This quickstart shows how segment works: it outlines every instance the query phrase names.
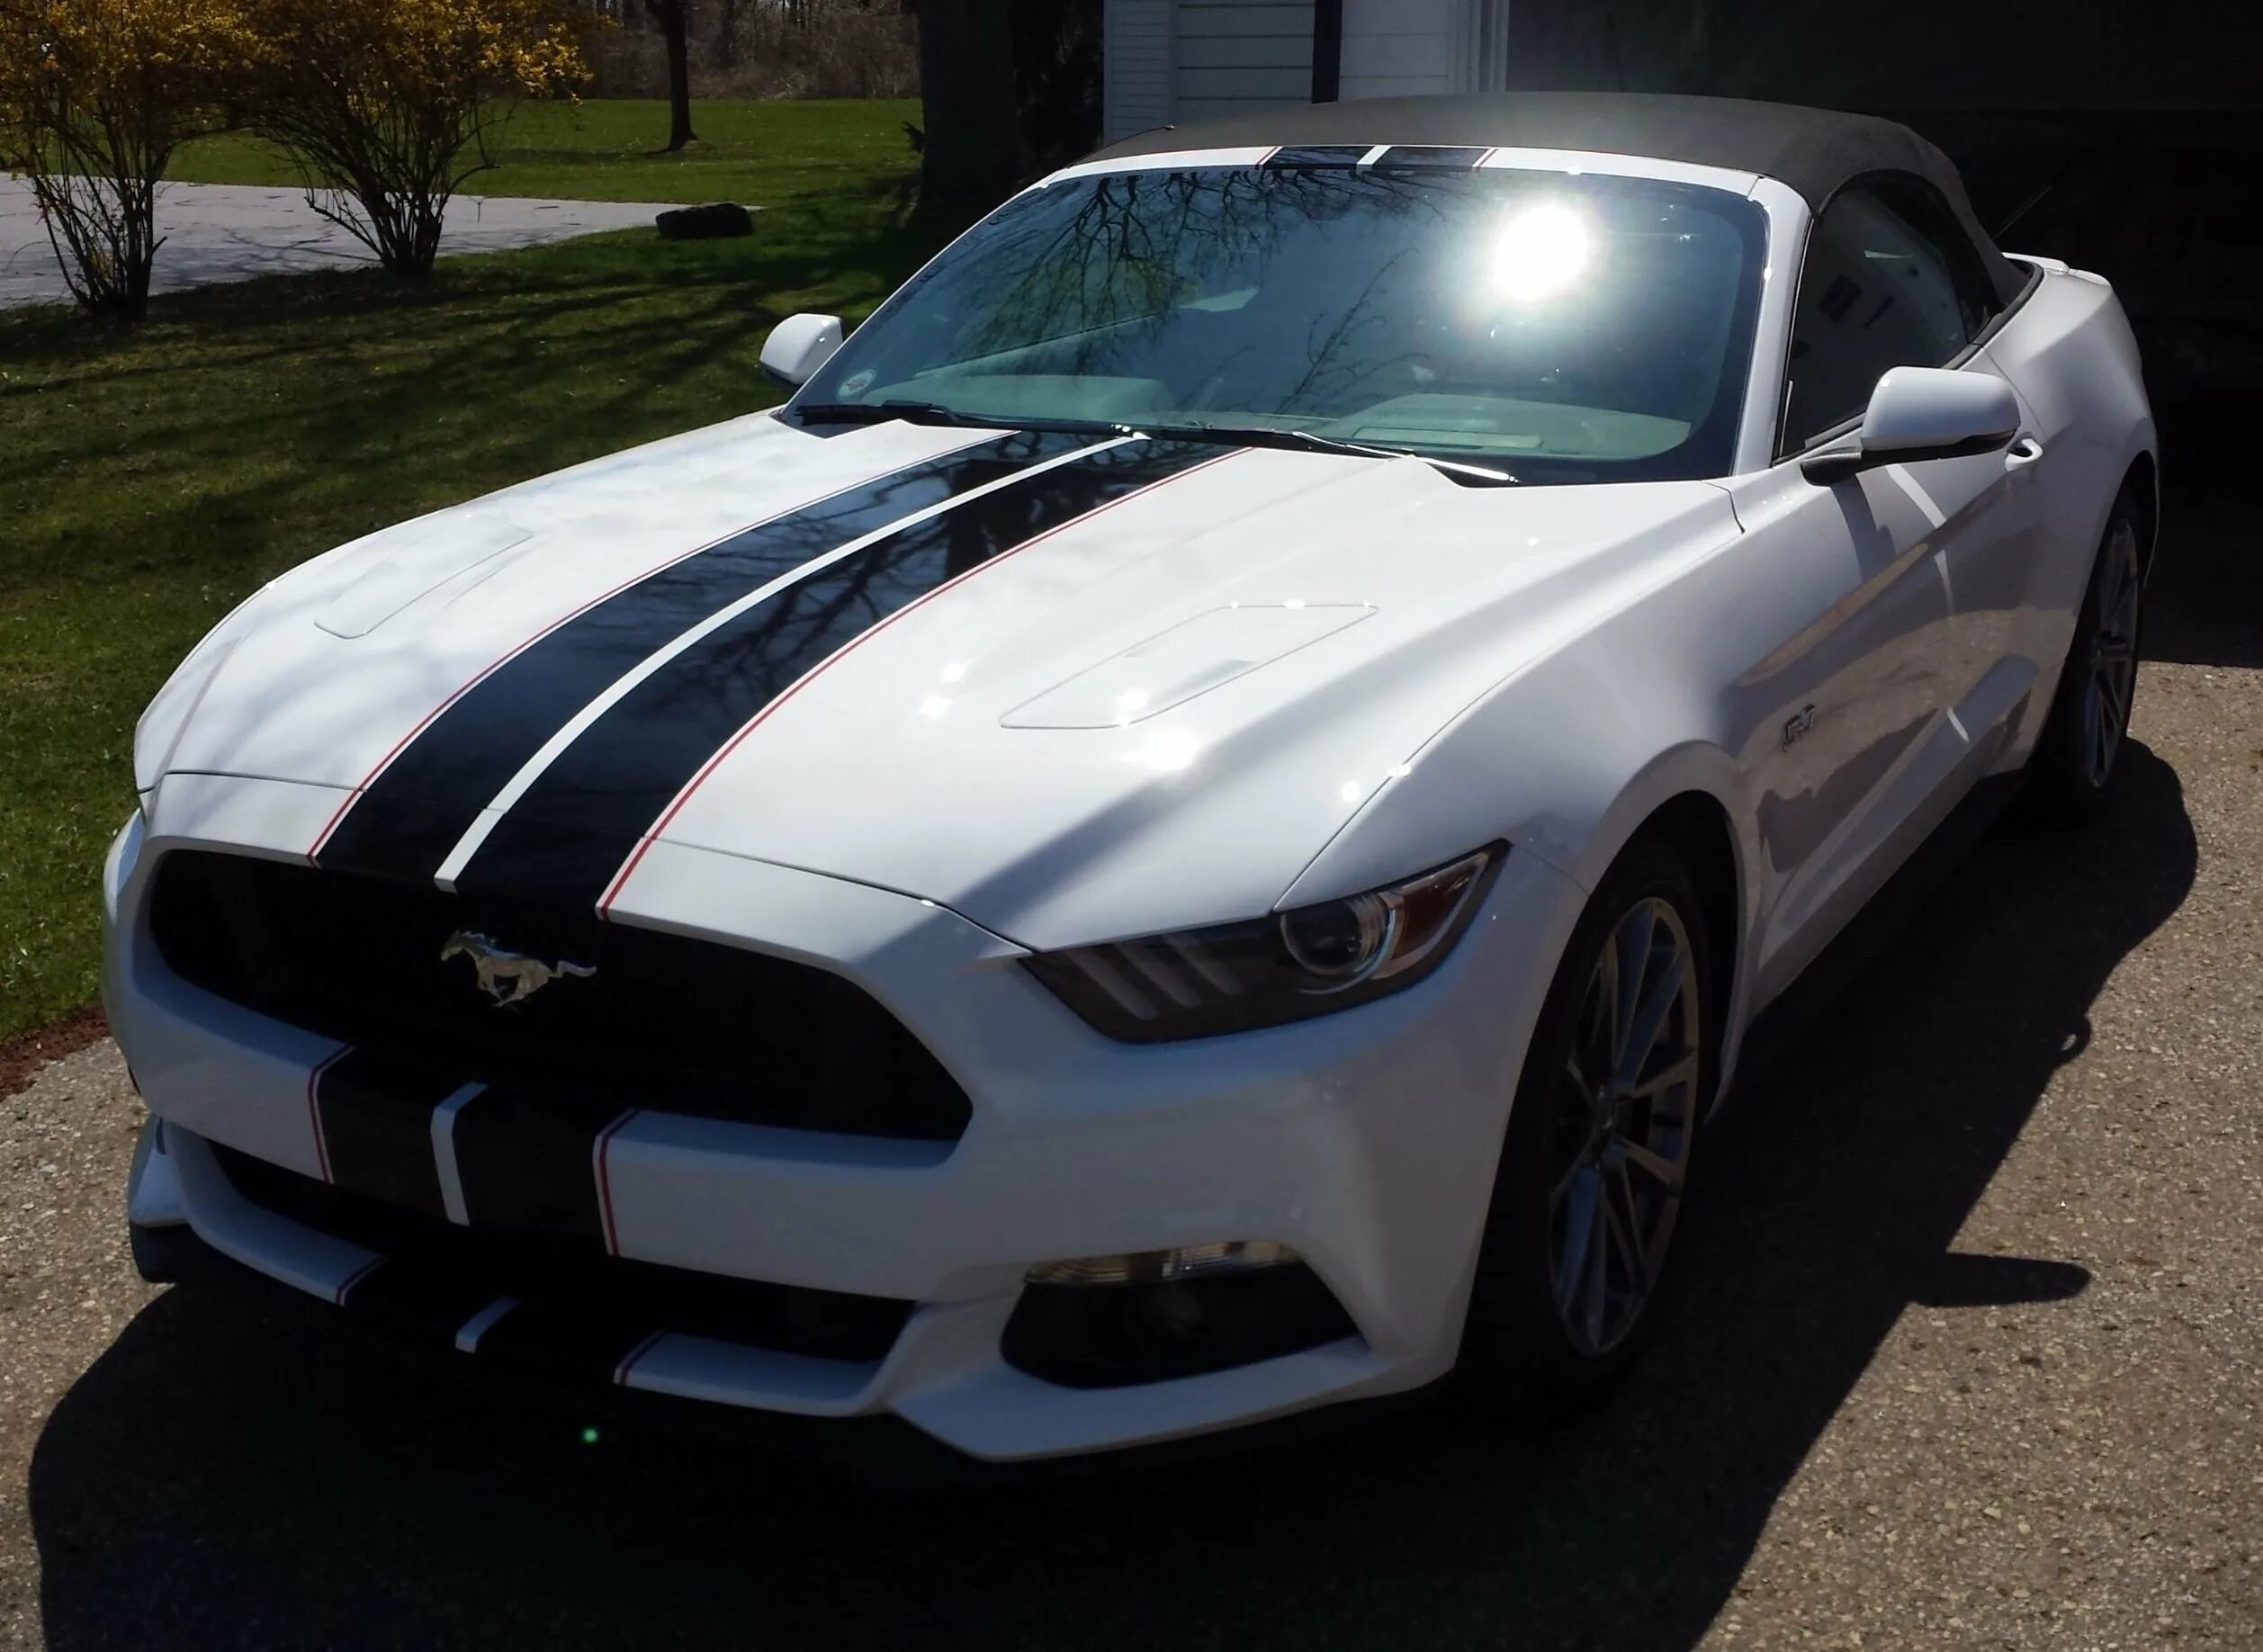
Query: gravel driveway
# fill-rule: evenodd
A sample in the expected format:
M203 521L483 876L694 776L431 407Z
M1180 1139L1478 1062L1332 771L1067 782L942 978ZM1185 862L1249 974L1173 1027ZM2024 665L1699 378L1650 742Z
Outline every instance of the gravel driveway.
M156 216L163 241L153 269L153 292L166 292L259 276L374 262L366 247L312 211L298 189L173 184L161 186ZM600 230L651 226L664 204L457 195L445 219L443 254L490 251L560 240ZM0 173L0 306L68 301L69 295L28 183Z
M1999 828L1956 863L1715 1141L1694 1244L1702 1278L1633 1382L1588 1423L1543 1441L1495 1435L1450 1411L1418 1410L1289 1449L997 1491L876 1491L765 1458L615 1432L585 1445L575 1419L404 1377L319 1315L137 1283L123 1252L120 1194L138 1111L114 1047L102 1044L51 1066L0 1113L0 1640L28 1646L915 1646L2112 1647L2263 1645L2263 613L2242 516L2179 520L2158 596L2124 789L2106 820L2068 839Z

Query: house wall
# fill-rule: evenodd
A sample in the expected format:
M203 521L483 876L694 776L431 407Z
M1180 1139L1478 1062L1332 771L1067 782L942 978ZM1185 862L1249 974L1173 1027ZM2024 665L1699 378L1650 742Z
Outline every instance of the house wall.
M1314 0L1106 0L1104 135L1109 142L1159 125L1227 116L1309 102L1312 84ZM1506 83L1508 0L1344 0L1339 94L1345 99L1498 89Z
M1172 121L1190 121L1240 114L1311 100L1314 12L1313 0L1173 0Z
M1343 0L1343 40L1340 95L1344 99L1428 94L1482 89L1469 76L1474 67L1471 21L1488 7L1468 0Z
M1103 24L1103 142L1112 142L1168 122L1172 117L1172 16L1174 0L1106 0Z

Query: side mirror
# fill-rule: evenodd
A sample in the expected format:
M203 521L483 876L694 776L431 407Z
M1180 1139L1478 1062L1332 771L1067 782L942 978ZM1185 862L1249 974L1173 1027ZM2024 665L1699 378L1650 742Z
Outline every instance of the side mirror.
M1836 447L1804 459L1801 472L1811 481L1827 485L1882 465L1975 454L2006 448L2016 436L2021 412L2009 384L1986 372L1901 366L1886 372L1874 390L1853 447Z
M843 322L836 316L797 312L777 324L769 334L760 352L759 365L767 375L789 386L800 386L814 374L839 347L843 339Z

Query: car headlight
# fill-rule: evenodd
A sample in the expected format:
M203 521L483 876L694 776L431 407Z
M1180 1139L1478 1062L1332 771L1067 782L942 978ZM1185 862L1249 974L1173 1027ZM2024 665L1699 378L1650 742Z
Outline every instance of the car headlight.
M1411 986L1436 967L1467 928L1508 849L1497 842L1427 873L1363 893L1226 924L1031 956L1024 962L1033 974L1097 1031L1120 1040L1141 1043L1183 1039L1290 1022L1349 1008Z

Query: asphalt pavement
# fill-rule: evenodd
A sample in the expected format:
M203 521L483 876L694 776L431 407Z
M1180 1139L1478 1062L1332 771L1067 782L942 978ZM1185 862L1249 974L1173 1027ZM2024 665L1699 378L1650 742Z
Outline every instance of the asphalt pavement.
M139 1112L113 1046L88 1047L0 1102L0 1643L30 1647L2263 1647L2263 597L2245 512L2227 506L2172 523L2120 797L2091 829L2060 837L2005 824L1893 896L1903 921L1705 1148L1686 1290L1648 1360L1607 1408L1564 1432L1532 1438L1434 1404L1291 1444L1171 1466L1097 1465L1061 1481L979 1487L880 1487L772 1457L608 1428L586 1442L579 1417L418 1378L312 1310L139 1284L125 1256L120 1196Z

